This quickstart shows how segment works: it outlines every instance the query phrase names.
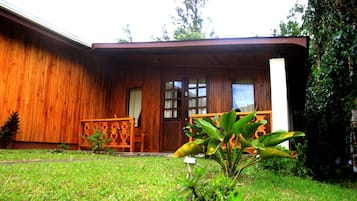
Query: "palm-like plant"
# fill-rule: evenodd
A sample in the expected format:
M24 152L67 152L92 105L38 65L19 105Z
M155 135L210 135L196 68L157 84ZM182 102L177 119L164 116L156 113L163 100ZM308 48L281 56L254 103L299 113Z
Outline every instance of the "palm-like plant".
M296 156L296 152L286 152L282 151L275 146L285 141L296 137L300 137L306 135L302 132L298 132L276 131L254 139L252 138L259 126L267 123L265 119L255 122L253 121L256 115L256 111L251 113L238 120L236 112L233 110L230 112L224 113L219 120L219 125L216 124L216 119L202 118L204 119L194 119L193 124L190 124L184 128L186 135L192 138L193 140L183 145L174 153L174 157L180 157L202 153L216 161L221 167L227 177L233 178L232 186L236 180L244 169L260 161L270 157L292 157Z

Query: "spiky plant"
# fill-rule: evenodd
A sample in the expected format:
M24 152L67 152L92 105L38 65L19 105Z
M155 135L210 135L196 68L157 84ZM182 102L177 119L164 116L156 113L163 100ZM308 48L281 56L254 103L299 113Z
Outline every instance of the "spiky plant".
M1 143L4 148L8 148L11 145L13 137L18 132L19 128L19 122L20 122L18 113L17 112L13 112L10 116L6 122L0 129L0 137Z

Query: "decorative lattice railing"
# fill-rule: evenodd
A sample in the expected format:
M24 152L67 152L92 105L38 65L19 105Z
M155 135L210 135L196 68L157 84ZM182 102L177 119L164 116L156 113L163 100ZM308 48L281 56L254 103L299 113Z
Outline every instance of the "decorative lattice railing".
M259 138L257 137L267 134L265 133L270 133L272 129L272 112L270 111L256 111L256 116L255 121L259 121L262 119L263 119L267 120L267 124L263 125L260 126L255 133L253 137L254 138ZM201 119L205 117L212 118L218 117L216 122L218 125L219 119L223 113L209 113L207 114L195 114L191 115L189 119L190 123L193 123L193 119L196 118ZM251 113L252 112L237 112L237 115L241 118Z
M113 149L121 149L123 150L128 149L132 152L134 152L135 142L134 126L135 124L134 118L130 117L124 118L97 119L81 120L79 142L79 149L86 149L91 148L91 145L89 139L92 135L99 131L103 136L105 138L109 139L107 143L105 143L103 147L107 147Z

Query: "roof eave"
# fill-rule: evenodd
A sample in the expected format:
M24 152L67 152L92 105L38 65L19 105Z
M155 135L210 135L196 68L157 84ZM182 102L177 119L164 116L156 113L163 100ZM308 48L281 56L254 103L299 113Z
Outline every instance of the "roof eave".
M302 36L304 37L262 37L240 38L236 38L214 39L196 40L186 41L176 41L154 42L146 42L124 43L92 43L92 50L101 49L120 49L124 50L126 49L130 50L139 49L145 49L168 48L191 47L207 47L216 46L238 45L236 46L243 45L241 46L250 45L275 45L279 44L292 45L297 45L306 48L308 44L308 37Z
M90 49L91 45L68 33L42 21L32 16L21 11L10 5L0 2L0 15L16 23L29 29L39 33L56 40L60 42L77 48L81 48Z

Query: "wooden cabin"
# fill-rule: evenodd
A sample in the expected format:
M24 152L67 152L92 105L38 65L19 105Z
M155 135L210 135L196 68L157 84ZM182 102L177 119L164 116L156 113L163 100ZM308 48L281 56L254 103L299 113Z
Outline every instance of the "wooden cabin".
M305 88L307 76L307 57L308 37L286 37L211 39L206 40L186 41L94 44L88 46L77 40L57 32L5 8L0 8L0 105L0 124L4 123L12 111L18 111L20 118L20 130L14 139L13 148L54 148L63 142L74 149L78 148L81 120L120 117L135 116L135 132L145 131L144 152L171 152L187 140L182 131L182 127L187 123L191 114L226 112L238 107L242 111L272 111L273 129L301 129L301 116L305 102ZM286 122L282 127L274 127L274 123ZM273 72L275 68L279 69L281 74Z

